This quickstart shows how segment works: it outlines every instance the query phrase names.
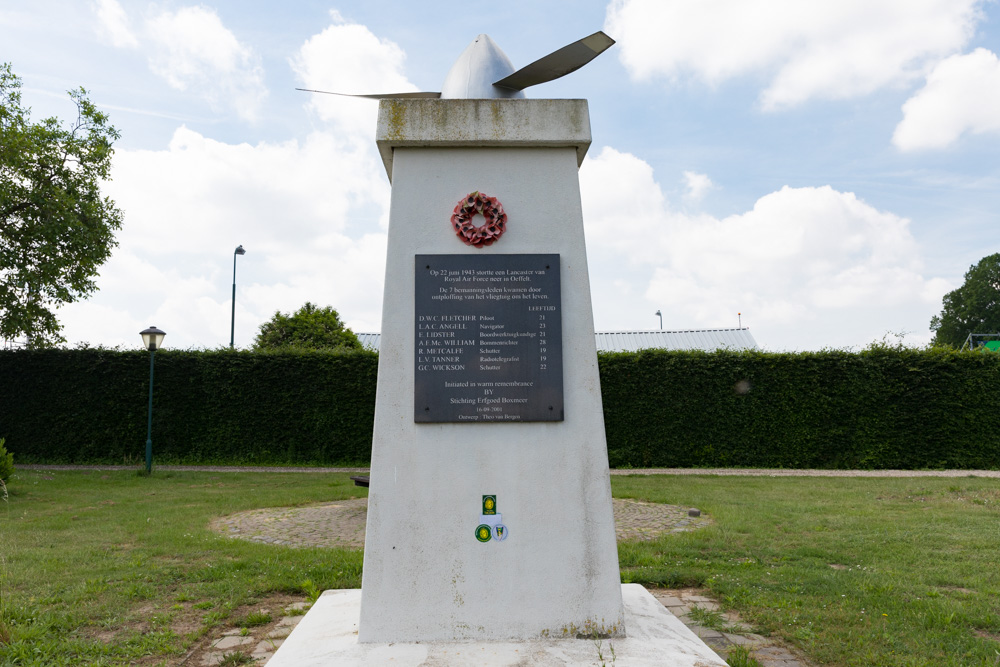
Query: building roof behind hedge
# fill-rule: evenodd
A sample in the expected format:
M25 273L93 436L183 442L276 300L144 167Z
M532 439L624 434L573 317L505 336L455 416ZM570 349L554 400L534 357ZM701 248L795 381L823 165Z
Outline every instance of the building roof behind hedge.
M634 331L600 332L595 333L598 352L609 352L632 351L655 348L673 350L693 350L714 351L719 349L738 350L758 350L757 343L747 328L669 331ZM365 349L379 350L380 333L355 333Z

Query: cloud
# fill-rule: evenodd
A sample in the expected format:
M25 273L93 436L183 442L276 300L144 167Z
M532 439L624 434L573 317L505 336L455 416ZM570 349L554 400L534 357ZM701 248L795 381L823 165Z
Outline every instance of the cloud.
M924 75L926 68L939 59L963 48L972 35L984 0L882 0L873 3L868 0L710 0L689 3L683 0L613 0L607 11L605 30L618 40L619 58L634 79L645 82L660 76L673 82L690 76L712 86L739 76L761 77L766 83L758 101L764 110L786 109L811 99L841 99L867 94L886 86L908 82Z
M291 313L307 301L335 307L354 331L379 331L387 238L389 186L372 138L377 102L345 99L346 104L302 99L320 118L315 130L302 140L235 144L220 142L182 125L162 150L117 150L107 194L126 212L119 247L100 273L99 292L87 301L68 305L60 313L68 340L137 346L137 332L152 323L168 332L168 344L175 347L213 347L229 344L233 250L240 243L248 252L237 260L236 346L249 346L259 326L278 310ZM404 55L396 44L376 38L367 28L347 23L334 11L331 26L304 43L293 64L308 87L351 85L348 89L413 89L401 72ZM193 26L189 44L177 46L180 61L164 74L184 85L203 85L201 78L188 74L202 62L218 71L239 71L249 56L210 11L199 9L161 15L164 42L185 24ZM202 46L219 37L218 53ZM101 322L95 323L91 314L100 312Z
M189 247L193 238L201 243L229 245L233 233L250 224L270 243L284 245L300 243L303 235L312 235L316 229L340 232L348 225L350 210L360 202L380 201L388 196L388 187L374 150L330 133L318 132L309 135L301 145L294 140L281 143L229 144L213 140L183 126L176 131L166 151L127 151L116 154L114 179L109 189L114 199L125 208L142 207L145 224L134 242L150 253L175 252Z
M131 29L127 15L117 0L95 0L93 7L99 21L101 35L110 41L111 45L117 48L134 48L138 46L138 41Z
M416 87L402 74L406 55L401 48L390 40L377 38L367 27L345 21L337 11L331 11L331 20L333 24L308 40L291 60L291 65L304 88L338 93L361 94L417 91ZM334 123L348 131L371 134L376 123L378 105L376 101L368 99L356 99L335 95L312 94L310 108L323 120Z
M986 49L979 48L969 54L952 56L939 63L927 77L925 86L905 102L902 108L903 118L895 130L892 141L895 146L904 151L945 148L954 143L965 133L979 134L1000 132L1000 62L997 55Z
M118 235L120 246L100 273L98 293L88 301L66 306L61 314L69 341L117 341L133 346L133 331L123 327L157 325L169 333L174 347L213 347L229 341L233 248L243 243L248 253L238 259L236 327L238 344L249 345L256 328L276 311L291 312L307 301L336 307L349 325L365 330L379 330L389 190L382 166L374 149L333 133L315 132L301 142L226 144L181 126L165 150L117 150L112 179L105 191L125 212L123 229ZM97 329L93 328L93 312L103 313Z
M683 178L687 191L684 196L686 200L696 203L703 199L706 194L715 186L707 175L698 173L691 171L683 171Z
M150 69L177 90L193 92L206 100L216 109L231 108L246 120L255 120L260 106L267 93L263 80L263 71L259 58L252 50L237 39L212 9L200 7L184 7L173 12L163 12L150 19L145 25L146 37L151 42Z
M595 312L609 321L628 322L628 310L645 313L662 307L667 328L735 327L737 311L760 332L758 341L772 348L811 349L865 344L889 331L910 330L926 336L928 322L949 286L943 281L924 277L921 255L905 218L878 210L849 193L839 192L828 186L795 188L787 187L760 197L751 210L722 218L688 214L671 209L648 164L634 156L607 147L596 157L587 159L580 173L592 276L608 272L623 281L644 286L627 295L608 285L595 285Z

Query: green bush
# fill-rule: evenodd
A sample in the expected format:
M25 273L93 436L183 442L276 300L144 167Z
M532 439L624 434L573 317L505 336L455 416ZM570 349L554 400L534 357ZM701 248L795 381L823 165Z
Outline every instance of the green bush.
M295 351L255 352L224 350L188 351L166 349L155 354L152 436L153 459L157 463L367 465L370 455L378 355L368 351ZM20 463L137 463L144 460L149 383L149 352L86 348L73 350L17 350L0 352L0 436L19 443L18 454Z
M5 439L0 437L0 482L5 482L9 480L14 471L13 454L8 452L5 447Z
M858 353L839 351L800 353L662 351L658 350L600 355L600 369L610 464L614 467L699 467L852 468L1000 468L1000 411L995 398L1000 395L1000 355L938 349L920 350L878 347Z
M915 468L1000 469L1000 354L878 347L858 353L831 351L809 353L650 351L598 355L609 459L612 467ZM155 463L234 464L367 465L370 460L378 355L367 351L224 351L163 351L156 353L152 442ZM0 437L18 443L18 463L138 463L144 459L149 371L149 353L97 349L0 351Z

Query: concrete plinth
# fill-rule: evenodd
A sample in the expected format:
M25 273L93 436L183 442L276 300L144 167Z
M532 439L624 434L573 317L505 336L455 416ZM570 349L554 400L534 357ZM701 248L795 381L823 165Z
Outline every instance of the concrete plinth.
M628 637L612 639L544 639L498 642L473 641L433 642L358 643L361 590L331 590L324 593L270 660L267 667L325 667L329 665L397 665L401 667L432 665L436 667L467 666L595 665L615 663L635 667L725 667L726 663L639 584L626 584L621 587Z

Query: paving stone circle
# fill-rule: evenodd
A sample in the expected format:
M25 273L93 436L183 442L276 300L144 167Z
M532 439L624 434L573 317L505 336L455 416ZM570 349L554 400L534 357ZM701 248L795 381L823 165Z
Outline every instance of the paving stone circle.
M364 545L368 498L364 497L293 508L270 508L247 511L216 519L211 525L213 530L233 538L292 547L316 547L361 549ZM618 541L637 540L653 540L664 534L675 533L697 529L712 522L704 513L693 517L687 507L625 499L613 499L616 533Z

